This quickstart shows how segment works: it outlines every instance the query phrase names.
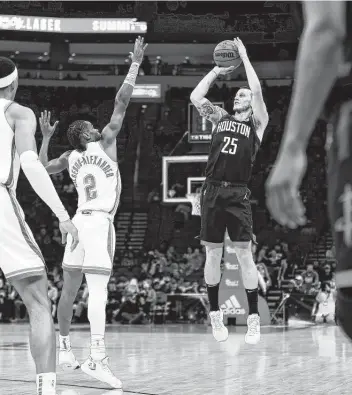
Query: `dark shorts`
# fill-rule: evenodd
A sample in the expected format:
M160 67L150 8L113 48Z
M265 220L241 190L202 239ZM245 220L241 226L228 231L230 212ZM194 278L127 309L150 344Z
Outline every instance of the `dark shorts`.
M342 105L334 115L331 121L331 134L327 136L327 141L330 147L327 147L328 151L328 170L327 174L328 188L328 209L336 253L336 258L338 263L336 271L338 272L352 269L352 103ZM352 285L352 273L351 275L351 287Z
M229 236L232 241L251 241L253 238L252 213L250 201L250 190L245 186L238 186L232 185L228 186L224 183L216 183L205 181L201 193L201 227L200 238L202 242L217 243L223 243L226 229L227 229Z

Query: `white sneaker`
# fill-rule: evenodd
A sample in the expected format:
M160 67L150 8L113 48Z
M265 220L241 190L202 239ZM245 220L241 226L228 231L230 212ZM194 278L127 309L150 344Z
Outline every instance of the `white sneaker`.
M253 344L251 345L257 344L260 340L260 318L258 314L252 314L248 316L247 321L247 325L248 329L246 334L245 337L245 342L248 344Z
M116 377L114 375L110 369L109 364L109 358L107 357L100 361L96 361L89 357L81 366L81 370L92 377L111 386L113 388L118 389L122 389L122 382Z
M223 314L222 310L217 310L219 311L211 311L209 314L211 321L213 335L214 337L218 342L222 342L227 340L228 338L228 330L225 326L223 322Z
M62 370L66 371L75 370L80 368L80 364L79 363L76 359L72 351L72 349L64 350L60 349L59 354L59 366L60 366Z

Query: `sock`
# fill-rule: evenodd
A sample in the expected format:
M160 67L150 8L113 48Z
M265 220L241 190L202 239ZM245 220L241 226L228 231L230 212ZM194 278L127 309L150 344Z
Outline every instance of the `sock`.
M207 285L208 300L209 300L210 307L210 311L218 311L219 309L219 284L215 284L217 285Z
M36 378L37 390L37 395L55 395L56 393L56 373L39 373L41 374L37 374Z
M106 353L104 336L102 335L91 335L91 341L90 354L92 359L95 360L101 360L105 358L106 357Z
M69 334L68 336L63 336L59 335L59 340L60 350L64 350L68 351L71 350L70 338Z
M259 314L258 309L258 290L257 288L255 289L246 289L247 298L249 307L249 315L254 314Z

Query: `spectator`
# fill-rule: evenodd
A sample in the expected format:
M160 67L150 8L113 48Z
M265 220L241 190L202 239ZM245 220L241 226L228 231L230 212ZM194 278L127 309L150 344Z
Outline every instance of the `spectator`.
M59 295L58 289L57 288L50 279L49 281L48 279L48 295L50 302L51 300L52 312L52 317L53 317L55 321L56 319L57 303Z
M306 266L306 270L302 274L303 284L303 288L304 292L310 294L315 293L318 291L319 283L319 278L318 274L315 270L314 272L313 264L309 262Z
M331 265L328 263L326 263L323 268L323 269L320 274L319 277L321 284L322 288L326 285L324 284L331 283L334 279L334 273L332 272Z
M116 320L120 320L124 324L141 324L145 323L145 316L142 305L141 305L139 296L135 293L127 293L125 300L122 304L120 308L116 317Z

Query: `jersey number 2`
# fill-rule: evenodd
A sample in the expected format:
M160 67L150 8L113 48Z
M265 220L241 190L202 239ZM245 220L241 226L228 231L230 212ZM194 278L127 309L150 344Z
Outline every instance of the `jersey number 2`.
M233 155L236 154L237 148L237 143L238 139L234 138L231 138L227 136L225 136L223 142L224 140L225 145L223 147L221 151L222 153L229 154Z
M89 174L85 176L83 182L85 187L86 199L88 201L92 200L97 198L96 181L95 177L91 174Z

